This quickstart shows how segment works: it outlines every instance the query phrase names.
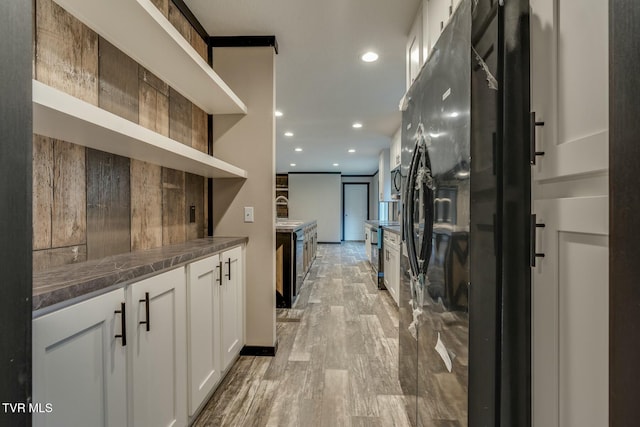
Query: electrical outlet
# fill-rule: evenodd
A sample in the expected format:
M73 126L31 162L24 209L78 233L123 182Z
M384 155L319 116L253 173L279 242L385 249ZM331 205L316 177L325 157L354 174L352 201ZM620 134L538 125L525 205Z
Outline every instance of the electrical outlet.
M254 208L252 207L244 207L244 222L247 223L253 223L254 221Z

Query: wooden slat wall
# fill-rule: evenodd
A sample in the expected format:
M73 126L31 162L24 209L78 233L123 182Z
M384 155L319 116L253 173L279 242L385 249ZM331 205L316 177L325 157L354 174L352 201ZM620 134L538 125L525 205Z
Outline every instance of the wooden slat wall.
M52 209L52 248L83 244L86 243L86 195L85 148L63 141L53 140L53 183L54 187Z
M175 90L170 87L169 94L169 137L174 140L182 143L191 147L192 123L192 105L187 99Z
M160 166L132 159L130 172L131 176L131 251L149 249L162 246L163 235L162 226L163 193L162 188L162 172Z
M200 176L189 173L185 173L186 201L185 199L186 240L191 240L204 237L204 201L203 197L204 189L204 178ZM190 210L191 206L195 206L195 222L190 222Z
M99 37L99 107L135 123L139 122L139 99L138 64L132 59L101 37Z
M116 254L130 251L130 216L131 206L130 183L130 159L113 154L87 148L87 251L88 259L97 259Z
M33 250L51 248L51 208L53 204L53 145L50 139L39 135L34 135L33 140L33 197L32 202L33 208Z
M148 249L204 236L206 192L206 178L164 168L144 162L122 158L34 134L33 147L33 259L34 271L100 257L113 253ZM38 80L161 134L207 153L207 114L175 90L83 24L51 0L36 0L36 30L34 38L34 77ZM207 60L207 45L170 0L151 0L193 46L203 58ZM189 223L189 210L192 205L196 207L196 223Z
M143 67L139 66L139 124L160 134L169 137L169 86Z
M51 0L37 0L36 5L36 48L35 69L36 79L48 85L61 90L94 105L98 105L98 35L80 22Z
M162 167L162 182L163 200L162 213L163 235L163 245L181 243L186 240L186 220L189 218L185 216L185 172Z

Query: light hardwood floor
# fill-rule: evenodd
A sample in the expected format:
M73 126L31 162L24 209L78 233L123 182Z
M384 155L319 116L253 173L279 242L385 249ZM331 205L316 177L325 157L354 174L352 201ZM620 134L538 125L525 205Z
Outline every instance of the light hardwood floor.
M279 345L276 357L241 356L233 366L194 424L198 427L209 426L365 426L369 427L410 426L398 378L398 310L387 291L379 291L374 283L362 243L346 243L341 245L318 245L318 255L304 284L294 308L277 310L277 333Z

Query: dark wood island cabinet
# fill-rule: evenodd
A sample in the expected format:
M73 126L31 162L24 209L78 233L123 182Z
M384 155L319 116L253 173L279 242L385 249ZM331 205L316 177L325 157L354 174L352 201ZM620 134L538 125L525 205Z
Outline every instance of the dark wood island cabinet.
M295 301L304 280L316 256L317 244L317 221L301 221L287 220L276 222L276 307L281 308L291 308Z

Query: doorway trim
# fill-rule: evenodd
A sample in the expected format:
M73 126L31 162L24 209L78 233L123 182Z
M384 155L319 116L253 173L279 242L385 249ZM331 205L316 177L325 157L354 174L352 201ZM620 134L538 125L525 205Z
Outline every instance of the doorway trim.
M341 207L341 241L344 241L345 233L345 223L344 219L345 213L345 186L350 185L367 185L367 220L370 216L370 182L342 182Z

